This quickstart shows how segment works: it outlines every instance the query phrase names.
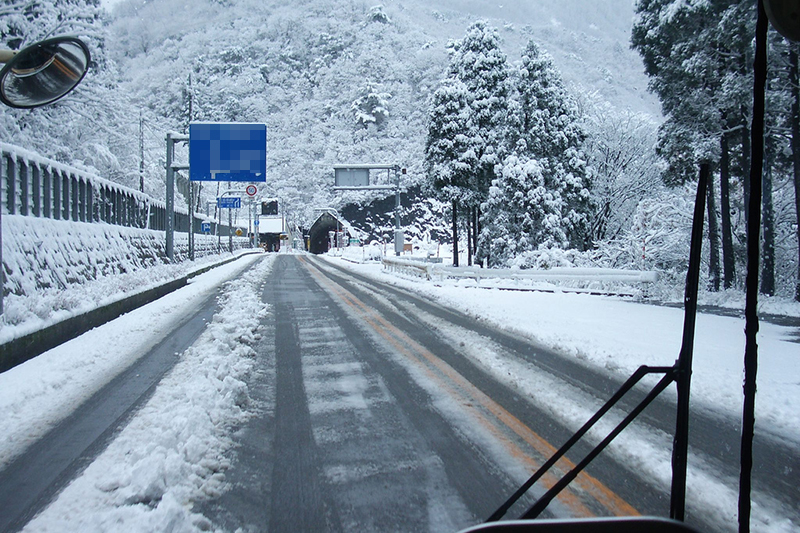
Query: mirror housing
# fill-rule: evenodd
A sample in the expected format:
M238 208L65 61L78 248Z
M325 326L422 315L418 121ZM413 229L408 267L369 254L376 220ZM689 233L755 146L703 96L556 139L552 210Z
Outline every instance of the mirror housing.
M0 72L0 101L12 108L34 108L52 103L66 95L80 83L88 70L90 59L88 47L81 40L74 37L62 36L34 43L18 52L4 50L0 52L0 62L6 63Z
M763 0L765 11L770 22L775 29L784 37L795 42L800 40L800 3L796 0Z

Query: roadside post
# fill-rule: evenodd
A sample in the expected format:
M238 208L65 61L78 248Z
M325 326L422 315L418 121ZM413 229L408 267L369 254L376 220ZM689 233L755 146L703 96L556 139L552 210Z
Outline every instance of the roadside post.
M254 247L253 225L252 222L252 210L254 202L254 196L257 194L258 190L257 186L253 184L249 184L246 188L245 191L248 196L248 237L250 244L250 248Z

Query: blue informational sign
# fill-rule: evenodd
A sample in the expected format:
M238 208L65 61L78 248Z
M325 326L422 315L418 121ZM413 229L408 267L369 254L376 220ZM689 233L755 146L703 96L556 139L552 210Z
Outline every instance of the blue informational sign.
M266 181L266 125L253 123L191 123L189 129L189 153L190 181L233 181L262 182Z
M235 209L241 208L241 198L237 197L221 197L217 198L217 202L218 208L222 208Z
M259 226L260 222L259 219L255 218L253 222L255 226Z
M203 222L202 224L201 222L201 232L207 234L211 233L211 223L207 222Z

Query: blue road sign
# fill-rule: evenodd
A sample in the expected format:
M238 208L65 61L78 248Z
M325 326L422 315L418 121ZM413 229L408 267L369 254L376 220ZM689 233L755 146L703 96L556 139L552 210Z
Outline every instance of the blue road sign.
M202 223L201 224L201 232L207 234L211 233L211 223L209 222L204 222Z
M217 199L217 204L219 208L227 208L232 209L241 208L241 198L237 197L221 197Z
M259 219L255 218L253 222L255 226L259 226L260 222Z
M190 181L233 181L262 182L266 181L266 125L251 123L191 123L189 130L189 153Z

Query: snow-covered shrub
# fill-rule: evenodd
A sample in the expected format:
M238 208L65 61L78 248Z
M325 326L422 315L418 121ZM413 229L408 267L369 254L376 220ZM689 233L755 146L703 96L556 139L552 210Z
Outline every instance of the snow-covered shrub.
M369 15L369 22L376 22L384 24L387 24L391 22L391 20L388 16L383 10L385 6L377 5L370 8Z
M566 250L558 248L548 248L543 246L536 250L527 251L512 259L507 262L508 266L512 268L545 270L547 269L565 267L576 267L597 266L592 261L592 252L583 252L573 249Z
M390 114L388 106L388 100L392 98L390 93L381 91L379 86L372 82L367 82L366 86L361 90L361 95L351 104L351 109L359 126L366 128L372 124L380 128L386 121Z
M599 264L612 268L659 271L661 275L658 283L653 289L660 297L672 298L683 293L688 263L694 203L694 193L692 184L685 187L664 192L658 196L640 201L633 216L632 226L618 237L596 243L595 259ZM705 277L707 269L701 267L701 275ZM703 251L707 256L707 244ZM706 283L701 282L701 288Z
M382 248L380 244L376 242L374 242L369 245L364 247L364 256L366 260L371 260L380 261L382 258Z

